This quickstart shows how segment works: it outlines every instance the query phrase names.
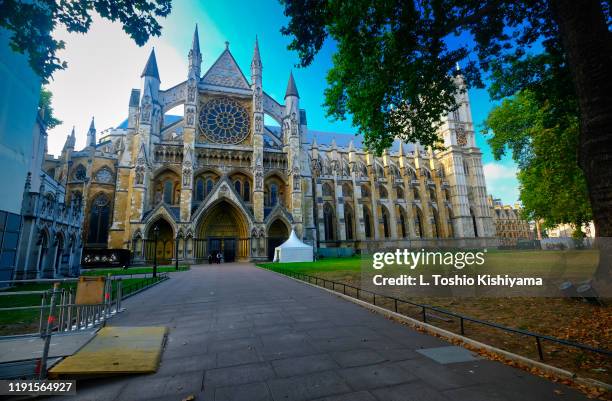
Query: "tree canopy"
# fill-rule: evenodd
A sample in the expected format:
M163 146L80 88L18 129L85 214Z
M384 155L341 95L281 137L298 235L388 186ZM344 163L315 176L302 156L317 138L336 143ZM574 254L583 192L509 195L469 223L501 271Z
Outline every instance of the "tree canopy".
M497 160L509 149L519 166L520 198L523 204L524 217L530 220L544 219L544 227L551 227L564 223L574 224L578 229L592 218L586 182L582 171L578 165L576 150L579 138L579 121L576 113L557 120L550 118L554 111L554 105L547 101L540 103L532 92L524 90L493 109L485 122L485 129L490 130L492 136L488 141Z
M453 94L462 88L453 77L453 67L460 62L467 87L483 87L490 81L489 89L493 99L501 99L528 90L537 101L538 109L545 105L543 99L551 100L541 118L556 118L572 109L578 117L579 139L575 142L578 163L586 179L597 235L612 237L612 128L612 81L608 73L612 70L612 8L609 0L358 0L348 2L340 0L281 0L289 23L280 31L293 38L288 48L298 51L301 66L309 66L327 38L331 38L338 45L327 77L328 87L325 93L325 104L329 116L340 119L351 116L369 148L381 152L397 137L409 142L418 141L425 145L436 146L438 118L456 107ZM523 150L528 148L514 142L508 143Z
M13 50L20 53L27 53L31 67L46 83L55 71L66 68L67 64L56 55L57 51L64 48L65 42L53 39L52 32L61 24L70 32L86 33L92 24L92 11L96 12L101 16L111 21L119 21L123 26L124 31L141 47L151 36L159 36L162 29L156 18L167 16L171 10L171 0L134 0L128 1L102 0L40 1L4 0L0 3L0 26L12 31L10 45Z
M44 88L41 88L39 102L39 110L41 111L43 122L47 129L51 129L57 126L62 124L62 121L56 118L55 118L52 105L52 99L53 95L50 91Z
M389 146L395 137L428 145L436 145L436 133L441 115L455 109L455 92L462 89L453 78L457 63L463 63L462 72L468 86L484 87L484 77L503 73L507 67L526 58L526 48L537 43L547 49L559 49L559 38L545 2L428 0L424 1L400 0L361 0L348 2L337 0L283 0L286 15L291 19L281 32L294 38L288 47L298 52L301 66L309 65L328 37L337 42L337 50L333 57L333 65L327 76L329 86L325 93L325 103L329 116L341 119L351 113L354 123L364 135L365 143L379 151ZM525 76L508 83L515 87L525 87L537 80L537 76ZM500 87L499 93L508 88Z

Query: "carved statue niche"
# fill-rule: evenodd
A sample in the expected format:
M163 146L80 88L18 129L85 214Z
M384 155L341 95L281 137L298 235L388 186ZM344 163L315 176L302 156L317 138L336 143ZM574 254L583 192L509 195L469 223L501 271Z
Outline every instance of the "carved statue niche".
M187 101L191 103L195 102L196 86L196 81L193 77L189 79L187 93Z
M255 106L255 112L263 112L263 108L262 93L261 87L257 86L255 90L255 100L254 98Z
M254 120L255 122L255 134L259 134L263 133L263 128L262 119L261 115L257 115Z
M186 110L186 121L187 125L192 126L194 125L195 121L195 108L193 107L188 107Z
M291 136L297 136L298 132L298 125L297 121L296 114L294 111L291 115Z
M256 172L255 173L255 190L258 191L263 191L263 173L262 168L258 168Z
M144 96L143 101L142 113L141 118L142 122L147 123L149 123L151 119L152 105L150 96L146 95L148 96Z
M190 168L184 168L183 171L183 187L190 187L191 185L191 176L192 172Z
M311 159L311 170L314 176L315 175L319 175L321 171L321 163L319 159Z

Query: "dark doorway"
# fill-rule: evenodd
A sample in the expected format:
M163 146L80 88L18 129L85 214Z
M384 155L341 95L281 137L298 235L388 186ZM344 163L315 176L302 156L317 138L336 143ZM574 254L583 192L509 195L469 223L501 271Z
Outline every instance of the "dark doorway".
M236 238L208 238L208 247L210 254L214 257L217 253L221 253L224 262L234 262L236 258Z
M289 235L288 228L281 220L277 219L272 223L268 229L267 248L267 254L268 260L273 260L275 248L282 244L288 239Z

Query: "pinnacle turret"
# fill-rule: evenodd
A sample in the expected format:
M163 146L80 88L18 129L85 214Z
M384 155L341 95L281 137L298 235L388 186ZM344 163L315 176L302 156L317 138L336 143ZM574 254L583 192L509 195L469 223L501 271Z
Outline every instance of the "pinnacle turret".
M94 117L92 117L92 118L89 129L87 135L87 142L88 146L95 146L96 144L96 130L94 121Z
M299 98L299 95L295 82L292 72L291 71L286 91L285 98L292 96Z
M261 58L260 53L257 35L255 39L255 43L252 60L251 67L257 67L261 68L262 66Z
M200 78L200 73L202 57L201 55L199 41L198 27L196 23L192 41L192 45L188 55L189 63L189 70L188 77L198 79Z
M195 53L200 54L199 37L197 24L196 24L193 36L191 51Z
M153 47L149 56L148 60L144 69L141 75L141 77L151 77L156 79L159 81L160 79L157 65L155 53L154 49Z

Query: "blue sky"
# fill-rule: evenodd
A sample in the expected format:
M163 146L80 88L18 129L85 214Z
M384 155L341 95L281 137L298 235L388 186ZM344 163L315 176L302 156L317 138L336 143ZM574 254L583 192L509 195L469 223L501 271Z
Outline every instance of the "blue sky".
M332 42L326 43L312 65L304 69L294 67L298 60L296 53L286 49L291 39L280 34L280 29L286 22L281 5L275 0L264 0L253 2L233 0L221 1L174 0L172 14L161 22L163 26L162 37L153 39L141 49L126 38L118 26L96 18L90 32L86 36L57 32L56 36L66 41L66 52L60 55L69 62L69 68L57 74L50 88L54 94L56 113L65 123L51 132L49 150L57 155L71 126L76 124L78 136L77 145L84 140L85 130L91 117L95 115L98 130L117 125L127 114L126 104L130 87L139 87L139 76L151 47L155 45L163 90L185 79L187 58L194 26L198 22L203 60L202 71L206 71L225 47L225 40L230 41L230 49L246 76L250 79L250 64L255 36L258 35L263 66L263 89L278 100L282 101L289 73L293 69L300 96L301 107L307 110L309 129L345 133L357 132L349 121L332 121L326 118L322 105L326 73L330 67L334 46ZM483 152L483 161L489 192L507 203L514 203L518 197L518 184L515 177L516 168L510 159L495 162L484 137L477 133L477 142ZM493 105L485 90L469 90L475 127L479 126Z

